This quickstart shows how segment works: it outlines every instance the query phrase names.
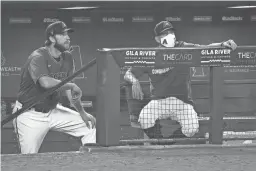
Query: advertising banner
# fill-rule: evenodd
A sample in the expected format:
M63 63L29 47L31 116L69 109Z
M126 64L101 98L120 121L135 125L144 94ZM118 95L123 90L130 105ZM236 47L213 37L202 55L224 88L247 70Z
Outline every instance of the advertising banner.
M21 72L21 66L17 66L16 64L11 64L5 56L4 55L2 50L1 55L1 77L19 76Z
M113 56L120 67L126 66L141 67L165 67L182 65L186 65L192 67L196 67L220 66L251 66L256 67L256 46L242 46L233 51L229 49L219 48L157 48L131 48L109 49L103 49L103 51L109 51Z

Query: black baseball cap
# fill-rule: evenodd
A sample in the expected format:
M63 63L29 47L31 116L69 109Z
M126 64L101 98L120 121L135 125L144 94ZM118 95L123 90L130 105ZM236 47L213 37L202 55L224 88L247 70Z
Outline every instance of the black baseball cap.
M162 35L161 34L161 33L167 30L174 30L174 28L171 22L167 21L162 21L157 24L156 25L154 29L155 35L156 36Z
M47 40L50 36L58 34L63 34L65 32L71 33L74 32L74 29L70 28L67 28L66 24L64 22L60 21L55 21L57 22L52 23L47 27L45 33L46 31L46 34Z

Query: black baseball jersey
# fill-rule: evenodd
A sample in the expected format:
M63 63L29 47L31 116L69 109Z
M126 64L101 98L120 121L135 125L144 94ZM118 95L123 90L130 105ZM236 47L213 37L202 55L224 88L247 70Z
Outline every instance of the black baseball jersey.
M131 72L136 76L134 77L139 78L142 74L147 73L149 77L151 84L151 94L153 99L161 99L166 98L172 96L172 97L176 97L181 100L187 103L192 103L191 81L190 74L190 67L183 65L182 65L178 67L159 68L155 67L154 68L144 67L132 67ZM182 41L177 41L174 47L197 46L199 45L192 44L188 44Z

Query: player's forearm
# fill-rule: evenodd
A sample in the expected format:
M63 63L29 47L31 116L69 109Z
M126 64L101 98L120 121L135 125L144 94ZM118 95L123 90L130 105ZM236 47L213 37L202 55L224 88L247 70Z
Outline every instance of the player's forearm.
M128 81L128 82L133 84L134 83L138 83L139 81L132 73L129 69L125 74L124 79L124 80Z
M72 102L73 105L77 111L77 112L81 114L82 113L86 113L82 105L81 100L80 98L78 99L77 100Z
M42 85L40 86L46 89L49 89L53 87L54 87L60 83L61 83L61 81L47 76L44 76L42 77L38 80L40 85ZM63 85L60 89L62 91L68 90L72 89L72 88L74 85L74 83L67 83Z
M225 42L216 43L212 43L207 45L203 45L191 43L184 42L184 46L187 47L223 47L223 43Z
M73 100L72 98L71 91L69 90L64 91L66 92L66 95L68 98L72 107L73 107L78 111L76 112L82 113L80 112L85 112L81 102L81 99L80 98L78 99Z
M223 42L219 42L221 43L212 43L206 46L211 47L222 47Z
M198 45L203 47L205 46L206 47L224 47L222 46L223 42L219 42L221 43L213 43L206 45Z

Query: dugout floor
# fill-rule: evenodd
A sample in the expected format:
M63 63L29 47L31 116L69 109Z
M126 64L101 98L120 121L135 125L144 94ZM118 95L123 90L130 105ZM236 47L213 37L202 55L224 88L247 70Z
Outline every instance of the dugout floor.
M235 148L194 148L180 149L150 150L123 150L104 152L94 152L90 153L84 152L56 153L46 153L30 155L2 155L2 171L48 171L85 171L129 171L145 171L153 170L162 171L255 171L256 163L256 147L237 147Z

